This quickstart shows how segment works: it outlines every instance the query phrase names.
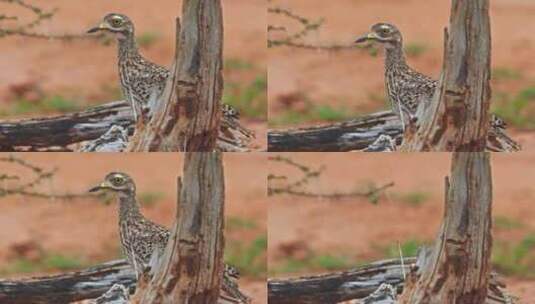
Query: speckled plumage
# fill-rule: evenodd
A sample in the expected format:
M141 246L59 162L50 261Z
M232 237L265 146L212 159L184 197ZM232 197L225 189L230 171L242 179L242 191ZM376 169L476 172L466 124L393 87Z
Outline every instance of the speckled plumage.
M140 53L136 44L134 24L126 15L112 13L105 16L100 26L89 31L94 32L100 30L105 30L116 35L118 42L118 66L120 82L120 86L125 99L131 103L135 120L149 120L155 107L155 103L163 92L167 80L171 74L169 70L145 59ZM222 105L222 115L237 119L239 115L238 111L229 105Z

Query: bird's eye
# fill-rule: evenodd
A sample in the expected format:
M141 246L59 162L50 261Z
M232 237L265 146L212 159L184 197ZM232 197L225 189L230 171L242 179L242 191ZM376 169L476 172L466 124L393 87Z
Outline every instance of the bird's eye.
M121 185L124 181L125 180L121 177L115 177L112 179L112 183L116 185Z
M384 35L388 35L390 32L391 31L387 28L384 28L380 29L380 35L381 33L384 37Z
M122 19L118 18L115 18L111 20L111 23L113 27L117 27L121 26L123 22Z

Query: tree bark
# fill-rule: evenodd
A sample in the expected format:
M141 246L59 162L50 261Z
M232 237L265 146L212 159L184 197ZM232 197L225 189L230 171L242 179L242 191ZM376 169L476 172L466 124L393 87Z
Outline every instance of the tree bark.
M484 303L487 296L490 273L490 261L492 240L491 224L492 183L491 179L490 154L482 152L475 153L454 153L451 171L452 177L451 186L446 179L446 198L444 220L431 257L418 274L413 273L406 284L401 303L450 303L465 304Z
M223 29L222 10L220 0L184 0L182 13L183 23L182 30L177 19L176 51L172 77L168 81L163 94L157 102L155 112L149 123L138 125L129 149L133 151L196 151L207 152L215 150L221 113L220 102L223 88L222 65L223 41Z
M82 111L53 117L17 120L18 121L0 121L0 151L12 151L24 149L28 150L49 149L53 147L63 147L85 141L94 140L105 134L114 124L129 129L131 135L133 131L133 117L131 107L126 101L114 101ZM223 118L220 126L217 150L230 152L241 151L248 151L247 146L254 136L252 132L247 130L236 121L231 118Z
M418 110L419 122L406 129L402 150L409 151L462 151L473 152L485 150L489 123L489 113L491 93L490 82L491 48L491 33L488 0L452 0L450 23L450 36L445 30L445 41L443 70L435 95L429 104L423 103Z
M223 250L224 246L223 229L224 203L224 184L222 158L221 153L187 153L184 168L184 188L180 191L176 221L171 236L164 253L155 270L154 277L147 285L139 288L135 297L142 303L156 304L161 303L217 303L221 284L221 278L223 271Z

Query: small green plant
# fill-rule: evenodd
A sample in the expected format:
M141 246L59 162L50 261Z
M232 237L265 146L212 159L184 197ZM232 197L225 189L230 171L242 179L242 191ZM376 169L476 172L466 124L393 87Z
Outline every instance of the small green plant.
M225 86L223 97L223 102L235 107L245 116L253 118L260 118L265 119L267 112L267 74L262 74L257 76L254 80L245 86L240 83L236 83L228 82Z
M418 57L420 56L428 50L427 46L424 44L417 42L412 42L405 45L405 54L409 57Z
M136 39L139 46L143 48L148 48L154 45L161 37L160 33L154 32L145 32L140 35Z
M426 242L420 240L414 239L410 239L398 245L398 243L393 244L383 247L382 251L384 256L388 258L400 258L400 248L401 246L401 251L404 257L409 257L417 255L418 249L426 244Z
M270 124L275 125L300 124L302 123L319 121L332 122L341 121L358 115L356 114L352 115L345 107L336 108L329 105L317 105L309 103L307 106L305 111L296 111L292 109L286 110L272 119L270 117Z
M508 123L517 127L531 129L535 129L535 86L531 86L523 89L513 97L505 93L499 93L495 94L495 100L493 103L492 112L493 112L502 118Z
M226 220L225 224L227 229L232 230L241 230L239 229L248 230L253 229L257 227L257 224L252 220L239 217L228 217Z
M495 216L493 222L494 227L499 230L512 230L522 228L525 226L523 223L515 219L510 218L505 216Z
M492 79L495 80L499 81L512 80L517 80L522 78L522 76L521 72L507 67L497 67L493 69L492 70Z
M5 274L15 274L26 273L43 272L57 270L70 270L82 268L88 264L84 260L78 257L55 253L48 253L42 255L40 258L31 260L25 257L18 258L10 261L8 265L2 269L0 269L0 273Z
M256 237L253 241L248 244L240 241L234 241L230 240L225 251L225 259L228 264L232 265L238 269L242 275L256 277L265 277L267 270L266 258L267 242L267 235L263 234Z
M298 259L294 257L290 257L283 262L281 266L276 267L273 271L275 273L296 273L305 271L309 272L310 271L326 270L330 271L346 269L357 266L357 263L349 258L344 256L337 256L329 254L317 254L311 253L303 258Z
M52 254L44 258L42 262L43 266L47 269L69 270L71 269L82 268L85 263L80 259L76 257L61 255L63 254Z
M415 191L399 194L398 199L402 202L409 205L414 206L419 206L426 202L429 198L429 194L425 192Z
M497 241L493 247L492 262L494 266L498 271L507 275L511 275L526 278L535 278L535 234L531 233L526 236L519 242L515 244L511 242Z
M141 192L138 197L140 204L143 206L151 207L153 206L164 198L165 196L163 193L159 192Z
M2 111L2 115L18 115L32 113L53 112L66 113L78 110L81 108L76 101L68 99L59 95L55 95L50 97L46 97L40 100L36 101L30 101L23 99L13 101L10 105L10 107Z

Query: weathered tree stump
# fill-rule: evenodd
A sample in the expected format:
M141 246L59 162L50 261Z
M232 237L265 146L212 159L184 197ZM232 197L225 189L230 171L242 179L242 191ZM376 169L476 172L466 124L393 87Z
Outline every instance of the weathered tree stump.
M457 153L453 154L451 186L446 180L446 198L444 219L439 236L435 243L431 257L418 273L411 276L405 289L401 303L457 303L461 304L484 303L487 296L490 277L490 261L492 240L491 227L492 184L489 153L477 152L479 153Z
M150 121L146 124L138 124L134 136L129 145L129 150L134 152L151 151L194 151L209 152L215 150L221 116L221 99L223 87L222 67L223 39L223 27L222 12L220 0L185 0L183 4L182 21L182 29L177 19L176 47L175 58L172 70L173 74L168 81L163 93L156 102L156 107Z
M449 30L450 34L445 29L444 63L438 87L432 100L428 103L421 103L418 112L419 119L416 128L407 130L409 134L405 134L402 150L409 151L463 151L470 152L485 151L489 124L489 114L491 94L490 84L491 44L491 33L488 0L453 0L452 4Z

